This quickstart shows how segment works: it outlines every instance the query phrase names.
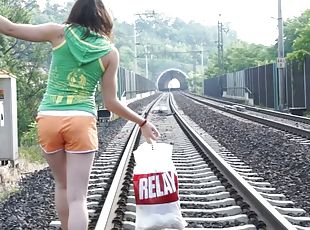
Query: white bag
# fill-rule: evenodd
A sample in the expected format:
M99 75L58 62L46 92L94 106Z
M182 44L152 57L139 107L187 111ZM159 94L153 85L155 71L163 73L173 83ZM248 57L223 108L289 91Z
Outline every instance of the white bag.
M184 229L187 224L182 216L179 202L177 174L172 159L172 152L173 146L169 144L159 143L149 144L145 142L141 145L138 148L134 153L136 164L134 171L134 176L133 180L136 204L136 230L150 230L173 229Z

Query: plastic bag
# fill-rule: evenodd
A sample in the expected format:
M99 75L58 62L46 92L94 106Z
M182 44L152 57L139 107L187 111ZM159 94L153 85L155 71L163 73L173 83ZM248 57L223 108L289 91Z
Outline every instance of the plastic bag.
M149 230L172 229L185 229L186 223L182 216L179 202L177 174L172 159L172 153L173 145L162 143L156 143L152 144L142 143L134 153L136 164L134 171L134 177L133 179L136 204L136 230Z

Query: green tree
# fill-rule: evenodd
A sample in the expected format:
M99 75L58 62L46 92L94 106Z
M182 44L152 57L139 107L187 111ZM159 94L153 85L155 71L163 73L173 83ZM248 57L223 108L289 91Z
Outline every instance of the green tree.
M37 112L37 107L42 97L44 87L45 89L46 74L44 70L45 64L42 60L46 60L46 50L47 48L45 44L36 44L16 39L1 35L0 38L0 68L8 71L17 77L18 119L19 137L26 131L33 120ZM35 0L24 0L20 1L8 0L0 0L0 13L14 22L23 23L32 23L32 12L39 7L38 6Z
M292 45L291 46L290 53L287 54L287 58L290 60L298 60L303 61L303 60L306 55L310 55L310 9L304 12L301 16L292 20L289 20L286 26L287 27L286 32L286 44Z
M266 64L269 63L274 62L274 61L276 57L269 54L269 51L267 47L262 45L250 44L247 43L242 41L237 41L230 46L225 53L226 53L225 58L225 68L228 72L232 72L248 68Z
M284 44L285 50L284 50L286 54L292 53L298 51L299 49L302 50L304 49L304 46L307 47L307 43L302 44L302 41L307 34L307 28L309 28L310 22L310 9L308 9L298 17L296 17L292 19L288 19L284 24ZM296 41L300 41L299 44L295 45ZM306 38L305 41L307 40Z
M274 62L276 58L276 51L274 47L269 47L262 45L252 44L239 40L234 42L226 49L224 53L224 72L233 72L248 68L262 65ZM207 78L209 78L213 76L220 75L222 72L218 65L218 56L215 54L210 57L208 68L206 72Z
M33 21L37 24L45 23L47 22L64 23L67 19L74 3L74 1L69 1L63 6L59 4L53 4L48 1L47 0L44 8L42 12L37 8L34 14L34 16Z

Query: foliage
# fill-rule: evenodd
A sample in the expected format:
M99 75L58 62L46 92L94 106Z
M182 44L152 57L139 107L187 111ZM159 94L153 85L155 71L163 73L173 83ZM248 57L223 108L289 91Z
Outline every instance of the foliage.
M32 43L0 35L0 69L4 69L7 70L17 77L18 117L18 132L20 137L27 131L34 119L37 113L37 109L45 91L47 78L48 66L51 59L51 48L50 44L42 43ZM20 1L10 0L0 0L0 13L14 22L23 23L32 23L37 24L52 21L59 22L63 22L68 15L69 7L71 7L73 3L68 3L65 8L57 4L52 5L47 1L45 9L42 13L37 4L36 0L24 0Z
M21 147L19 150L19 156L23 159L27 160L29 162L42 164L46 162L42 154L42 150L41 149L38 145L33 145L35 146L25 147Z
M151 17L136 17L137 53L138 73L143 76L146 72L146 55L148 59L148 66L149 78L154 81L164 71L170 68L177 68L189 75L189 87L199 93L202 89L202 79L212 77L227 72L231 72L275 61L277 55L276 44L270 47L247 43L236 39L236 31L230 31L223 34L224 48L224 71L218 66L217 45L217 26L205 26L195 22L185 22L179 18L169 18L162 14L156 14ZM22 145L29 146L35 142L35 136L33 123L46 86L48 67L51 60L51 45L44 43L36 44L15 39L0 35L0 69L8 70L17 77L18 111L18 124ZM23 23L37 23L53 22L62 23L66 21L74 1L70 1L64 5L54 4L47 1L44 10L40 9L36 0L0 0L0 13L14 22ZM288 58L302 60L304 56L310 53L310 10L306 10L300 17L288 20L284 23L285 45L285 52ZM115 20L114 33L116 46L120 52L120 63L122 67L134 70L134 25ZM204 73L200 68L203 49L204 56Z
M12 195L20 191L19 188L15 187L8 189L0 192L0 202L4 201Z
M42 12L37 8L34 15L34 19L33 21L37 24L46 23L48 22L63 23L66 21L69 15L71 9L74 3L74 1L69 1L63 6L59 4L53 4L46 0L46 4Z
M225 69L229 72L233 72L248 68L270 63L274 61L276 57L274 56L270 56L266 47L262 45L250 44L240 41L238 41L234 43L227 49L225 57Z
M276 58L276 50L272 47L267 47L263 45L251 44L245 42L240 40L238 40L230 44L225 51L224 56L224 70L221 70L218 65L218 56L216 55L211 56L209 62L208 69L206 72L207 78L218 75L225 72L233 72L248 68L266 64L274 62Z
M285 49L285 53L288 54L287 57L290 60L303 60L304 57L310 53L310 41L309 37L310 33L310 9L308 9L300 16L293 19L286 20L288 21L284 23L284 36L285 40L284 45Z
M43 94L43 90L45 86L46 75L43 69L45 63L41 60L47 60L46 44L35 44L0 35L0 69L4 69L7 70L17 77L18 118L19 136L28 129L28 125L32 122L36 113L37 106ZM20 1L8 0L0 0L0 13L14 22L23 23L31 23L32 13L38 6L35 0L24 0Z
M20 143L21 143L21 147L19 149L19 153L20 157L27 160L31 162L44 163L45 161L42 155L42 151L38 144L37 126L35 122L33 122L29 127L28 131L24 132L24 134L22 135Z
M188 74L189 78L187 79L189 84L189 89L190 91L195 93L200 94L202 95L204 91L203 86L203 80L204 82L203 74L195 72L191 72Z
M307 110L304 114L305 117L310 118L310 112L307 112Z
M37 145L38 141L37 130L37 126L35 122L33 122L29 127L28 131L24 132L24 133L21 139L21 146L27 147L31 147L32 146Z
M186 23L179 18L169 18L162 14L157 14L152 17L145 17L141 16L136 19L138 71L141 75L145 75L145 58L147 54L149 60L149 78L155 81L162 72L168 68L180 68L183 72L187 73L194 71L195 66L201 62L201 56L202 46L206 53L212 53L216 52L216 48L217 30L216 26L207 27L195 22ZM120 22L116 21L115 26L115 35L116 47L120 50L121 64L124 68L133 69L134 63L134 30L133 26L124 22ZM237 37L233 31L231 33L225 34L226 44L230 44Z
M217 63L218 55L212 55L210 56L208 68L206 72L207 78L219 75L224 72L232 72L256 66L275 62L277 55L277 48L278 44L268 47L260 45L246 43L242 41L237 41L226 47L224 54L224 60L225 70L220 70L220 69ZM286 58L288 61L292 60L296 60L303 62L305 56L310 55L310 9L308 9L300 16L292 19L288 19L284 24L284 51L287 55Z

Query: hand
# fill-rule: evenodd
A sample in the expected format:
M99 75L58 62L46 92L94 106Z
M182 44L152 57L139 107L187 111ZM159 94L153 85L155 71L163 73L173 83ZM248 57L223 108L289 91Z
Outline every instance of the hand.
M146 124L144 124L141 128L142 135L143 135L147 143L152 144L152 140L157 140L160 135L158 130L156 128L151 122L147 121Z

